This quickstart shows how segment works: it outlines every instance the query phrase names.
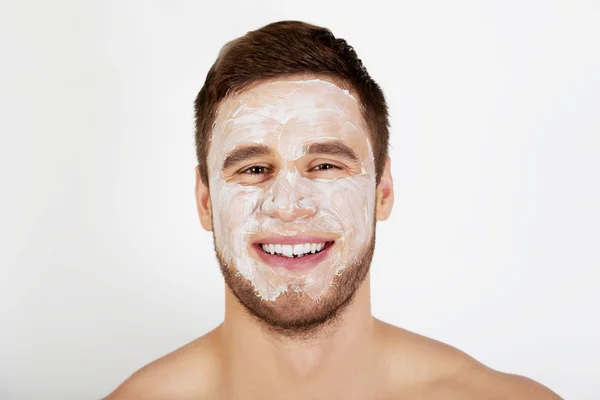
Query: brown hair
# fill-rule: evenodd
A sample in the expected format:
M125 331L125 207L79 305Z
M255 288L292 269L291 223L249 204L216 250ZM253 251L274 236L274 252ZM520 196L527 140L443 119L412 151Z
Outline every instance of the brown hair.
M382 90L370 76L352 47L343 39L335 37L329 29L324 28L298 21L281 21L272 23L229 42L221 50L217 59L209 71L204 84L195 101L196 130L195 135L196 152L202 181L208 186L208 168L206 164L212 130L219 102L230 94L240 91L254 83L279 77L294 75L321 75L334 81L341 86L357 93L361 103L363 116L370 130L376 170L376 179L378 184L382 173L388 152L389 132L388 110Z

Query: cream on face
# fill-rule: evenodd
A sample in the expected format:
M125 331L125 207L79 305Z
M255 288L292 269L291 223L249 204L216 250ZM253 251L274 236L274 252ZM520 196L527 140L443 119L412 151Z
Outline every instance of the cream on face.
M234 268L253 285L261 298L272 301L287 290L302 292L316 300L326 293L336 275L355 262L372 235L375 206L375 166L367 128L360 111L360 105L349 92L328 81L313 79L263 83L223 101L214 124L210 148L207 157L215 239L216 245L228 267ZM271 243L263 249L287 253L291 251L304 252L318 249L315 238L334 243L321 254L304 256L320 261L309 268L287 268L267 263L258 243ZM235 159L223 170L223 163L236 151L244 148L255 149ZM309 236L304 245L286 247L286 239L292 239ZM350 148L356 157L354 161L339 148ZM324 143L335 146L319 146Z

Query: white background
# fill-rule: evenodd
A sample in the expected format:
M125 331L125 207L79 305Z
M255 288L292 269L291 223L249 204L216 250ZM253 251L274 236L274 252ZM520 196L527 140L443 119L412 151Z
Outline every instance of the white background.
M338 1L63 1L3 1L0 11L1 200L0 215L0 399L96 399L107 394L135 370L210 330L222 320L224 289L214 256L211 235L200 228L194 201L193 101L222 44L270 22L290 18L325 26L354 46L372 76L382 85L390 106L392 155L396 202L390 221L378 225L377 248L372 270L373 312L376 317L458 347L493 368L535 378L568 399L600 399L599 247L600 237L600 3L596 1Z

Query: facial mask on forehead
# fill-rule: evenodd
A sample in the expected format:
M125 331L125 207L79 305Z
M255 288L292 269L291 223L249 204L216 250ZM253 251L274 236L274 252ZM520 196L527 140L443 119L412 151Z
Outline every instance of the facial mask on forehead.
M234 268L252 284L261 298L273 301L281 294L289 290L303 293L316 300L326 293L337 274L356 261L372 234L375 208L375 172L373 155L359 103L350 93L327 81L313 80L278 81L262 84L223 101L214 125L208 157L215 243L228 268ZM260 247L253 245L257 238L276 236L294 237L299 235L336 238L324 259L310 269L297 270L269 265L258 254ZM345 143L357 153L360 164L359 173L332 178L308 177L297 166L297 161L306 155L307 145L335 140ZM247 144L262 144L270 147L280 161L278 169L262 184L244 184L227 181L221 168L224 160L232 150ZM318 154L318 159L326 163L330 156Z

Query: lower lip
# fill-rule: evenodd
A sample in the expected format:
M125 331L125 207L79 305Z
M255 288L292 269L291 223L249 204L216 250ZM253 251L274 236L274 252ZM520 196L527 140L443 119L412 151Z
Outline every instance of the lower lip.
M330 244L318 253L311 253L301 257L296 257L292 258L268 253L264 252L258 243L253 245L253 246L261 259L267 264L272 267L282 267L290 270L297 271L312 269L318 264L326 258L330 250L336 242Z

